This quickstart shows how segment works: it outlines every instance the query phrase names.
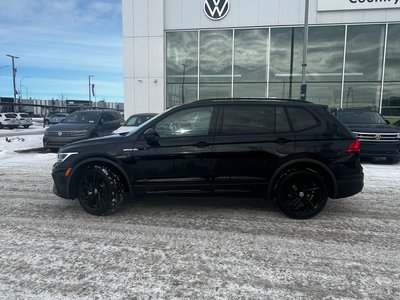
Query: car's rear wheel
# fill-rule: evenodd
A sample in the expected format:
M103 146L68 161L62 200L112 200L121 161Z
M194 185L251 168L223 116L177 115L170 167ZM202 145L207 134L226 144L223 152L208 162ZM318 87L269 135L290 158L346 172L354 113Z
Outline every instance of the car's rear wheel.
M124 193L124 189L119 175L108 167L97 165L90 166L85 169L79 174L78 187L78 198L81 205L88 213L95 215L106 215L115 212L120 206L123 201Z
M326 185L322 177L316 172L309 170L292 170L282 175L280 178L276 188L276 198L277 204L281 211L289 217L297 219L307 219L316 215L324 208L328 198Z
M0 129L3 129L4 127L2 123L0 123Z

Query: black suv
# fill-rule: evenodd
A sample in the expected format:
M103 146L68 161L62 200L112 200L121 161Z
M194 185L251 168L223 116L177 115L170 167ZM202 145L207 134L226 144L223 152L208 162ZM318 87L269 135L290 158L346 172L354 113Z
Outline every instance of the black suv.
M127 196L156 193L211 193L215 195L227 192L242 193L254 192L275 200L279 208L289 217L307 219L322 211L328 198L341 198L351 196L361 191L363 187L363 173L359 157L359 142L351 132L324 107L307 102L258 99L226 99L220 100L202 100L170 109L143 124L124 136L115 135L78 142L62 147L58 153L58 162L53 166L54 193L64 198L74 199L78 198L83 208L91 214L102 215L114 212Z
M346 124L353 133L357 136L361 143L361 149L360 154L361 158L366 158L385 157L389 163L398 163L400 160L400 129L394 125L390 125L378 112L371 109L365 108L359 109L356 108L352 109L337 109L333 111L334 115L345 124Z

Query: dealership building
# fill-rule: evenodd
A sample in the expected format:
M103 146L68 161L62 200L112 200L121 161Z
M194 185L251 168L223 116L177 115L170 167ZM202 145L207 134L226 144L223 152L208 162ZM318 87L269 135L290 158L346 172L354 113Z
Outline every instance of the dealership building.
M220 97L259 97L299 99L302 80L304 25L307 0L123 0L124 74L125 115L142 112L160 112L171 107L199 99ZM400 0L309 0L308 17L308 35L306 77L307 87L307 100L333 107L373 107L387 117L400 118Z

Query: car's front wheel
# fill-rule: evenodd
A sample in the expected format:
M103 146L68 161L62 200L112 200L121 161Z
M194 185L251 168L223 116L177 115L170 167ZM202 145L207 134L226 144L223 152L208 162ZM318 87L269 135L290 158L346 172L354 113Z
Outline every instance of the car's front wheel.
M118 209L123 201L124 195L124 189L119 175L108 167L99 165L93 165L95 166L90 166L85 169L79 174L78 187L78 198L81 205L88 213L95 215L105 215L113 213Z
M293 170L286 173L281 176L276 188L276 197L277 205L283 213L292 218L299 219L307 219L316 215L324 208L328 198L326 185L322 177L316 172L309 170Z

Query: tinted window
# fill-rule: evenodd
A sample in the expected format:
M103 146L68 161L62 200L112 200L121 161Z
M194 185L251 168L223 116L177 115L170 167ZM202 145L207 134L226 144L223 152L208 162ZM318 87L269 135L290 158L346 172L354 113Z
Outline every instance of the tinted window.
M105 122L108 122L117 120L117 119L115 115L109 112L104 112L102 117Z
M255 105L253 106L231 106L225 107L224 112L222 130L222 134L226 135L239 134L256 134L280 132L286 132L290 130L285 112L282 108L277 108L270 106L263 106Z
M101 114L101 112L99 111L76 111L65 118L63 122L66 123L95 123L98 119Z
M179 111L167 117L157 124L156 123L155 129L156 133L161 137L169 137L192 136L201 136L208 135L212 116L213 108L211 107L198 107L200 108L195 108Z
M317 126L318 124L317 120L314 117L310 112L304 109L300 108L287 108L290 120L292 124L294 131L299 131L311 128Z
M339 111L338 113L338 117L343 123L348 124L386 124L386 122L381 116L379 113L372 111Z

